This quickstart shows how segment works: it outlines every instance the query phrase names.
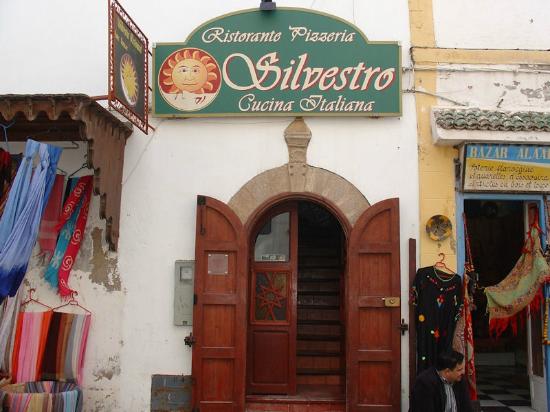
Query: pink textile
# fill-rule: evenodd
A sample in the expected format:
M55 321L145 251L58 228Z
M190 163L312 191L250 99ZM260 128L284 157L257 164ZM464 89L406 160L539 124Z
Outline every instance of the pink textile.
M37 380L40 374L40 367L45 346L45 341L52 313L50 310L45 312L20 312L18 322L18 327L16 333L16 347L13 354L12 381L14 383L33 381Z
M91 315L87 314L89 315L85 315L84 322L82 330L82 336L78 353L78 382L82 383L83 369L85 356L87 344L87 340L89 332L91 320Z
M57 174L55 179L48 202L44 211L40 225L38 239L41 250L46 256L47 260L49 260L53 254L57 243L58 231L56 227L60 219L62 207L64 180L64 175Z

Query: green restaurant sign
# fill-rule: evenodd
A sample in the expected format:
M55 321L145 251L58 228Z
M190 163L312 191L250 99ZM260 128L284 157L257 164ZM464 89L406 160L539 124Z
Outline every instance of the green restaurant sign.
M358 28L340 18L308 10L292 8L278 8L269 12L256 9L241 11L214 19L198 27L189 37L186 43L156 43L153 50L154 78L153 115L159 117L193 117L278 115L401 116L401 74L400 47L397 42L370 42Z

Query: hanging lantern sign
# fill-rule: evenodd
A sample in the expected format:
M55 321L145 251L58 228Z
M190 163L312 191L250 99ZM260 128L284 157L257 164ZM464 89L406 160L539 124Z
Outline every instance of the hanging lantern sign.
M143 33L116 0L110 0L109 13L109 105L119 112L147 135L148 127L148 40Z
M216 18L198 27L188 38L186 43L158 43L153 47L154 81L153 114L159 117L173 117L301 115L326 116L400 116L402 111L400 45L396 42L369 42L366 37L356 26L339 18L310 10L278 7L276 11L267 12L256 9L241 11Z

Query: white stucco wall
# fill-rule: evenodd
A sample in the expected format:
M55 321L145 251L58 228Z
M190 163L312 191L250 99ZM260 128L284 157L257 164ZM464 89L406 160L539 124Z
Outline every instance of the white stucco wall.
M447 48L512 49L537 49L546 50L550 48L550 28L547 23L550 18L550 3L545 0L531 0L522 2L511 0L464 0L460 1L448 0L433 0L434 27L437 46Z
M93 311L95 317L85 375L86 411L145 411L149 409L151 374L189 374L191 370L191 351L182 342L192 328L173 326L174 260L194 258L196 194L208 195L227 202L240 187L259 173L286 163L289 155L282 135L292 118L250 118L245 119L223 119L151 120L156 131L147 136L137 131L128 140L125 156L119 248L116 267L109 276L120 277L120 291L98 284L92 275L91 253L80 256L82 267L74 277L84 302ZM9 64L0 66L0 93L52 93L75 92L103 96L107 90L107 2L71 1L0 2L0 39L4 46L3 57ZM408 238L418 238L418 182L415 108L413 95L404 94L402 118L359 119L305 119L313 134L308 153L308 163L338 174L357 186L371 204L390 197L400 197L401 221L402 316L407 320ZM243 8L257 7L259 0L210 1L202 7L197 3L166 1L154 6L146 0L127 0L122 4L152 42L181 41L199 24L218 15ZM311 7L353 21L372 40L392 40L401 42L404 67L409 64L409 36L408 9L398 0L380 3L318 0L279 1L278 6ZM403 410L407 410L408 370L408 339L402 338L402 388ZM89 229L104 228L104 222L97 220L97 197L90 215ZM30 273L45 299L56 300L41 285L39 267ZM403 88L410 84L410 77L404 76Z
M469 65L461 66L455 65L446 67L440 67L437 86L438 94L472 107L532 110L547 110L550 106L550 73L540 73L538 68L520 67L516 65L508 66L475 66ZM441 101L440 104L449 105L449 102ZM454 72L445 71L451 68Z

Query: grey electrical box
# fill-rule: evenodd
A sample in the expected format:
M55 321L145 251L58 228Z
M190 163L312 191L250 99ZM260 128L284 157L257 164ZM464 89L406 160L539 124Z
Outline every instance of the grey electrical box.
M192 376L170 375L153 375L151 385L151 399L150 412L191 412Z
M194 272L195 262L191 260L179 260L175 262L175 279L174 302L174 324L178 326L192 326L194 299Z

